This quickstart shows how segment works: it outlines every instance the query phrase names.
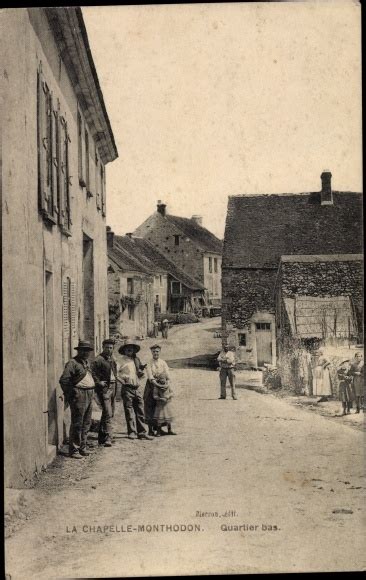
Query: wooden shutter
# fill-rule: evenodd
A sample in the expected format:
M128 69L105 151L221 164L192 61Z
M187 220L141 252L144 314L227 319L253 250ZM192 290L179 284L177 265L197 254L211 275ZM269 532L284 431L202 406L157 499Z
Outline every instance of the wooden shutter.
M60 226L64 226L65 220L64 199L65 191L64 193L65 185L63 175L64 175L63 168L63 158L64 154L63 139L63 127L62 123L63 117L58 113L57 120L57 151L58 173L58 219Z
M58 213L58 145L57 141L58 127L58 112L54 108L53 98L51 93L50 102L50 122L51 136L50 159L51 185L51 200L49 212L54 218Z
M98 160L98 164L96 170L97 175L96 179L97 183L96 205L98 210L101 209L101 172L102 164L100 160Z
M46 158L46 152L44 144L45 132L45 101L43 89L43 76L41 66L41 64L37 76L37 117L38 139L38 182L39 204L39 209L42 211L46 211L48 198L46 185L47 181L47 175L45 162Z
M105 169L103 165L101 163L101 196L102 214L104 218L106 215L106 209L105 190Z
M69 231L71 227L72 222L71 217L70 190L71 182L72 178L69 172L69 146L71 142L70 136L69 136L67 123L65 120L64 141L64 152L65 174L65 212L67 223L67 230Z
M71 357L71 320L70 297L70 279L68 277L63 280L62 285L63 312L63 356L65 362Z
M82 120L80 112L78 110L77 117L77 122L78 128L77 126L78 134L78 170L79 184L81 185L85 182L84 179L84 175L83 152L83 135Z
M76 338L77 331L76 333L77 328L76 303L76 286L75 282L71 281L70 284L70 312L71 330L71 334L72 340Z

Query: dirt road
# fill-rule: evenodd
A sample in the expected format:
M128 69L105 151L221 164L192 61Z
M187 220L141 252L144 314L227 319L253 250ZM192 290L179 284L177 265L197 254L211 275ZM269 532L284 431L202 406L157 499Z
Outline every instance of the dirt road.
M238 390L238 400L218 400L218 372L188 366L189 360L219 349L220 340L213 337L219 320L214 319L204 323L175 329L163 344L162 358L169 362L174 377L177 437L162 437L149 442L127 440L120 404L116 420L117 442L111 449L97 449L91 457L79 462L64 457L46 472L33 493L36 513L7 543L6 569L13 579L33 579L194 574L358 570L365 569L365 543L363 536L365 481L363 454L363 432L296 408L283 401L243 389ZM140 352L145 360L152 341L148 339Z

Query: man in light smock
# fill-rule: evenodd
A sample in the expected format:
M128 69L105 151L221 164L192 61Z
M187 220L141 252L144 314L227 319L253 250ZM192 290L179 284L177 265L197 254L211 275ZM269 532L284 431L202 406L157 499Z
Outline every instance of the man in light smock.
M217 359L219 363L220 367L220 395L219 399L226 399L226 388L227 378L229 381L231 388L232 399L236 400L235 377L235 355L233 351L229 350L229 346L225 344L222 350Z

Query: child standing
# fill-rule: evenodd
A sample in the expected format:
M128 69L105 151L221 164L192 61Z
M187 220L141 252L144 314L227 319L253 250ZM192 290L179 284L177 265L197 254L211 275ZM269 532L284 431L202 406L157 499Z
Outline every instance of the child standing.
M337 369L337 374L339 382L339 398L342 403L343 410L342 415L349 414L352 404L353 399L352 386L352 378L348 375L349 367L349 361L345 359Z
M172 429L172 423L174 419L170 402L173 396L173 393L169 383L169 380L165 373L161 373L154 376L155 382L153 393L153 397L156 404L154 414L154 425L157 430L157 436L168 434L169 435L177 435ZM167 426L169 432L165 433L162 429L163 426Z

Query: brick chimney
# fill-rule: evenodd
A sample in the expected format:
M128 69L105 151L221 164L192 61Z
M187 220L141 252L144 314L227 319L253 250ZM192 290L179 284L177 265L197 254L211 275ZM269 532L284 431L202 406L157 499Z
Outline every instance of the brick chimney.
M331 179L332 175L330 171L326 170L322 172L321 177L322 182L321 199L321 205L333 205L333 197L331 183Z
M166 204L162 203L161 200L158 200L157 205L157 212L161 214L164 218L166 214Z
M113 248L114 244L114 232L112 231L110 226L108 226L106 227L107 241L107 248Z
M191 220L198 224L198 225L202 226L203 219L201 215L192 215Z

